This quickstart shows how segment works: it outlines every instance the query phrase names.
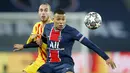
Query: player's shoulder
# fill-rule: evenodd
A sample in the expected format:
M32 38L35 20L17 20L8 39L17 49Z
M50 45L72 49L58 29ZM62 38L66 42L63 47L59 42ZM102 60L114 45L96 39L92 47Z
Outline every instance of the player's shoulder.
M67 25L66 26L64 32L65 32L69 33L72 37L75 36L79 36L79 34L81 34L77 29L71 26Z
M38 22L37 22L33 25L36 26L41 25L43 23L40 21Z
M45 25L45 28L50 29L53 27L54 23L52 22L53 23L49 23Z
M67 31L71 32L76 30L77 29L69 25L66 25L65 28Z

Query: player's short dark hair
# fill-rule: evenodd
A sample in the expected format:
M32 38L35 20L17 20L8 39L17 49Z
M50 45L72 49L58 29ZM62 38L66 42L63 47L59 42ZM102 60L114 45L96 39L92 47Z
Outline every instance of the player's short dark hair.
M65 14L65 11L62 9L58 9L54 11L54 14L57 14L55 13L60 14Z

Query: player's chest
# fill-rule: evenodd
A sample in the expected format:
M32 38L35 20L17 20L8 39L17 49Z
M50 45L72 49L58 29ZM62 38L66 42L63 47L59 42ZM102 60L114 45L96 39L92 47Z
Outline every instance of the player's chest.
M53 35L51 31L47 33L46 34L48 41L48 46L51 48L61 48L66 47L64 46L68 44L72 41L72 37L69 33L62 31L59 33L53 33Z

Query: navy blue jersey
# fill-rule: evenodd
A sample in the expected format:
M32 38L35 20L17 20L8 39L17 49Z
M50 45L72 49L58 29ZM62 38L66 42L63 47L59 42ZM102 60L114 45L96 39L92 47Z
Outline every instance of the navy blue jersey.
M47 45L48 45L47 49L48 59L47 57L47 62L55 63L59 62L60 63L67 63L74 64L72 57L71 58L73 43L74 45L75 40L80 42L84 45L91 49L101 56L102 58L106 60L106 59L110 58L107 55L94 44L80 33L79 31L72 27L68 25L64 25L66 26L60 31L61 30L56 30L52 27L54 27L54 23L50 23L52 24L46 24L46 26L45 26L43 35L46 36L47 40Z

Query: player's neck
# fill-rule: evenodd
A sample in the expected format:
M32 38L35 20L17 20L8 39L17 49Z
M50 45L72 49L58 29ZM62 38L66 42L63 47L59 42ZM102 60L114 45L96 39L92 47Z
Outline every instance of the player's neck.
M62 29L58 29L55 25L54 28L54 30L57 31L62 31L65 27L67 25L64 25Z
M51 18L49 18L45 21L41 21L43 24L44 25L50 22Z
M61 31L61 30L54 26L54 30L57 31Z

